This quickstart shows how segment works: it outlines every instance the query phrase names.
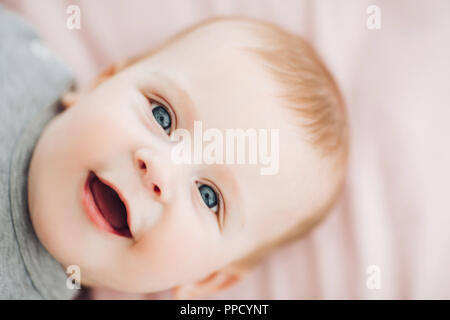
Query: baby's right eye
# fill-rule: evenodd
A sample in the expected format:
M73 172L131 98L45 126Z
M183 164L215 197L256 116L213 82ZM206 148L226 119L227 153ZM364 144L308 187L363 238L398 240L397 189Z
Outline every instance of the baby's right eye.
M166 107L160 103L155 101L150 101L152 109L152 113L155 119L168 135L170 135L172 126L172 117L170 113Z

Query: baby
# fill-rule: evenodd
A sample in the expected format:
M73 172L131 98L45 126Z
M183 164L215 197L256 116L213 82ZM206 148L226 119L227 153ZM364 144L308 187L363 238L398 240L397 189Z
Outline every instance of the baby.
M319 222L336 202L345 173L348 143L344 104L335 81L312 48L300 38L271 24L246 18L231 17L210 19L181 32L151 52L114 65L101 74L94 88L86 92L73 93L64 97L66 108L49 121L36 143L28 171L28 207L34 231L44 247L63 268L78 266L82 286L108 288L127 292L146 293L171 289L174 298L201 298L236 283L273 249L301 236ZM173 150L177 145L176 132L181 129L194 135L194 122L201 122L203 130L214 129L224 134L229 129L279 130L278 144L268 139L279 160L278 169L271 174L261 174L260 166L253 163L176 163Z

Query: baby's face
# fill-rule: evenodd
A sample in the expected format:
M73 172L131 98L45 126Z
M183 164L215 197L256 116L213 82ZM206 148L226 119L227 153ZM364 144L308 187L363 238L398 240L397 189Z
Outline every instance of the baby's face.
M315 179L320 170L317 157L308 144L300 139L297 128L289 124L286 112L277 96L279 88L257 59L237 47L253 39L237 28L217 27L203 28L170 45L155 55L144 60L107 80L94 90L84 95L70 108L51 121L44 131L35 149L29 173L29 202L32 221L39 238L52 255L65 266L78 265L81 269L81 282L87 285L108 287L125 291L148 292L164 290L180 284L199 280L254 249L263 242L276 236L304 217L320 201L319 186ZM203 131L214 127L224 134L226 129L279 129L278 171L271 175L261 175L261 164L190 164L174 162L172 152L176 144L170 137L176 128L183 128L194 134L194 120L201 121ZM121 201L106 185L115 189Z

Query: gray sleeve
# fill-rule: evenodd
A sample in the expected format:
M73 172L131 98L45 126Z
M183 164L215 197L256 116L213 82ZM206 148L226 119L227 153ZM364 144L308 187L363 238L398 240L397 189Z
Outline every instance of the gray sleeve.
M28 162L43 125L54 113L50 107L54 106L63 92L72 84L72 73L41 41L28 23L17 15L6 11L0 4L0 210L0 299L69 299L78 292L69 292L65 285L65 272L42 246L34 233L29 217L27 203L27 176Z

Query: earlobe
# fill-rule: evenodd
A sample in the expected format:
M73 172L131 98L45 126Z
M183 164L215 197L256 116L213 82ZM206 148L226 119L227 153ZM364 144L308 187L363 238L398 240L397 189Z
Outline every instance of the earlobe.
M61 102L65 110L69 108L75 103L76 103L79 97L79 95L77 92L73 91L69 91L65 93L64 93L61 98Z
M95 77L91 85L90 90L94 89L100 84L107 79L113 76L123 69L128 65L126 61L122 63L115 63L111 65L105 69L99 74ZM72 90L67 92L63 95L61 99L64 109L68 109L75 103L79 100L80 93L74 90Z
M242 274L229 270L222 269L218 271L214 272L201 280L196 282L192 284L185 284L177 286L172 289L172 298L176 300L181 300L202 298L219 291L230 287L240 281L242 277Z

